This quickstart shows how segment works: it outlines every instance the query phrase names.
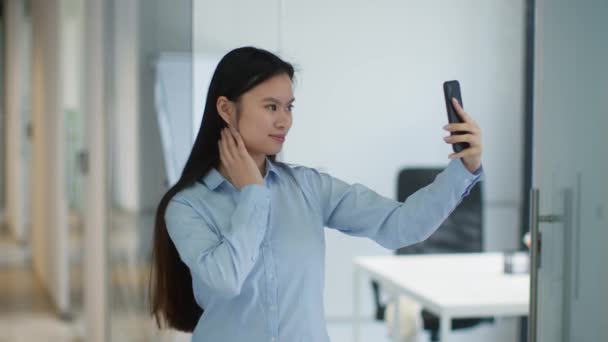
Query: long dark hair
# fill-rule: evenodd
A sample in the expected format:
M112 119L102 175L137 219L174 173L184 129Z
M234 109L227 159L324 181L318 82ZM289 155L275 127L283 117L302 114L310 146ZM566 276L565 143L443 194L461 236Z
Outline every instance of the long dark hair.
M187 265L182 262L174 245L169 236L164 218L168 203L175 194L191 186L219 164L218 140L222 129L227 126L218 113L216 104L218 97L225 96L231 101L238 103L242 95L261 83L277 75L287 74L293 82L294 67L268 51L253 47L241 47L231 51L222 58L216 68L209 86L202 122L188 159L177 183L169 189L160 201L156 211L150 282L150 295L151 313L155 318L159 328L165 326L187 332L192 332L204 310L197 304L194 298L191 275ZM276 162L276 155L267 156L272 162Z

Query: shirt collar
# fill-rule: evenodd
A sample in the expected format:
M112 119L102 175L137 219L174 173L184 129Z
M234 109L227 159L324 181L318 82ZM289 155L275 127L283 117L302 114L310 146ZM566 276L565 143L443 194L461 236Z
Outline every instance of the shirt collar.
M216 168L212 168L208 173L203 179L204 184L212 191L218 188L222 183L227 181L222 175ZM271 172L278 176L279 176L279 171L275 164L271 162L271 160L266 156L266 174L264 177L265 181Z

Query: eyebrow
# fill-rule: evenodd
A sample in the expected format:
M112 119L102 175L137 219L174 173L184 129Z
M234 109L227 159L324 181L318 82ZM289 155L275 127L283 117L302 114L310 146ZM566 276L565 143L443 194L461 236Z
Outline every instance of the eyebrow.
M275 98L271 97L266 97L261 100L263 101L269 101L277 103L281 103L281 101ZM295 98L293 98L287 103L291 103L295 101Z

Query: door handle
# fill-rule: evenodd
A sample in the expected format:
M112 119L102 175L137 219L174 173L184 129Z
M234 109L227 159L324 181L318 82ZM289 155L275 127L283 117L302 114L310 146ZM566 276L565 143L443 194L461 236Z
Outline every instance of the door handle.
M538 223L550 223L563 222L563 216L559 215L539 215L538 218Z
M529 195L530 201L530 212L529 223L531 235L530 258L530 292L529 309L528 332L528 342L536 342L537 332L538 284L538 269L540 266L540 254L542 241L539 226L540 223L560 223L565 221L564 215L555 214L539 215L539 203L540 191L536 188L532 188Z

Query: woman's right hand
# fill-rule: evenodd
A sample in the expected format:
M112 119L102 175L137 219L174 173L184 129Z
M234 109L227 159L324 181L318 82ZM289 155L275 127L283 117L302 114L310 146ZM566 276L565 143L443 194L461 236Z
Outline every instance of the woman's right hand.
M255 162L247 150L240 134L233 127L228 127L221 130L221 137L218 143L221 162L225 171L228 175L230 182L239 190L248 185L253 184L265 185L259 169Z

